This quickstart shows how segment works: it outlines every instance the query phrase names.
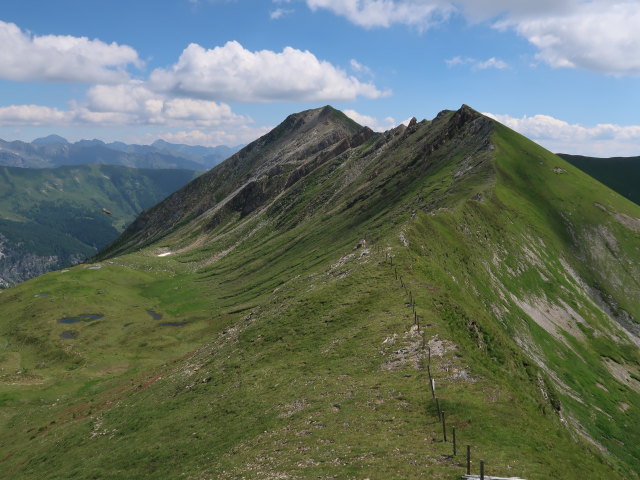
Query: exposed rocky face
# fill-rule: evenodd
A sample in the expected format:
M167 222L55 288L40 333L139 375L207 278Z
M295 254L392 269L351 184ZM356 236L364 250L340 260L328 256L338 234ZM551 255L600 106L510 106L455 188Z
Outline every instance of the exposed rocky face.
M7 288L15 284L56 269L80 263L85 258L84 255L76 254L67 255L63 258L56 255L39 255L25 251L21 245L14 245L4 236L0 233L0 288Z
M340 185L364 182L359 193L354 196L355 190L341 191L354 202L374 193L371 183L383 184L389 180L382 172L398 177L406 175L406 169L400 168L402 164L415 171L413 177L409 176L402 181L409 181L440 164L458 151L469 150L465 171L479 166L484 160L475 153L490 149L491 121L465 105L458 112L443 111L432 122L413 119L407 127L403 125L384 133L376 133L367 127L362 127L338 111L328 106L291 115L272 131L241 150L226 161L192 182L152 209L143 213L100 257L110 256L132 250L164 237L177 229L186 229L192 234L215 229L236 213L243 217L262 209L271 213L287 211L282 200L298 191L297 186L322 171L337 169L351 158L358 157L357 165L345 167ZM333 197L330 202L320 202L314 206L318 213L331 208L338 199ZM367 181L360 175L362 171L371 169L374 177ZM282 221L271 217L276 222Z

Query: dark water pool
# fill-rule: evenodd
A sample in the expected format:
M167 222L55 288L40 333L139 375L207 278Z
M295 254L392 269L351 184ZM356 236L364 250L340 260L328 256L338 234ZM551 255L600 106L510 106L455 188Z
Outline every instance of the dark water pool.
M147 312L153 319L154 320L161 320L163 316L163 314L154 310L147 310Z
M50 293L48 292L44 292L39 294L33 295L36 297L45 297L50 296Z
M160 326L169 326L180 327L186 325L186 322L165 322L157 324Z
M67 324L71 324L76 323L81 321L85 322L89 322L94 321L100 319L105 316L101 314L81 314L76 317L66 317L58 320L58 323Z
M69 331L65 331L60 334L59 337L63 339L73 339L77 338L77 333L73 331L67 330Z

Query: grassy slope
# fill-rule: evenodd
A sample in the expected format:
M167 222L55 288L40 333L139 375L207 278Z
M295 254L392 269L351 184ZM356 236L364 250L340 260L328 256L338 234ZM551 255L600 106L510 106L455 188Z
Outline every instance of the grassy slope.
M325 215L305 217L315 207L316 195L341 172L330 165L300 186L300 204L292 211L278 206L282 226L247 220L234 230L231 223L210 247L160 259L144 252L103 262L100 271L80 267L36 279L2 293L3 368L15 374L4 377L1 396L0 457L5 478L283 478L455 478L463 472L462 457L450 458L451 445L442 443L423 369L416 368L422 340L413 329L407 292L395 277L396 268L415 299L426 339L434 347L431 368L450 425L457 426L459 443L474 445L474 460L485 457L490 473L543 479L632 478L639 470L637 450L638 395L606 373L600 358L609 354L621 364L638 364L637 349L613 344L610 323L599 308L588 302L560 259L573 267L586 282L595 283L636 316L637 299L611 289L613 276L632 275L627 266L607 271L596 262L611 263L598 249L591 259L580 256L592 226L605 223L619 241L616 256L637 259L637 234L620 225L613 216L593 204L594 196L611 211L640 218L639 210L545 151L505 129L497 129L495 167L486 166L450 185L455 163L434 166L427 175L402 184L404 165L392 163L382 174L396 187L344 205ZM585 341L567 340L573 351L528 319L508 292L521 300L530 295L546 296L550 303L563 299L585 318ZM68 326L54 323L65 314L105 312L105 319L77 326L78 341L57 338ZM576 420L613 455L608 458L562 424ZM566 389L514 341L527 338L535 356L545 360ZM160 327L144 310L152 308L165 314L163 321L189 321L186 327ZM203 263L217 250L246 238L228 255L207 266ZM363 237L374 243L367 256L352 247ZM575 240L568 232L561 210L571 219ZM437 340L445 340L446 352L440 357ZM301 216L309 219L299 226L292 220ZM621 413L621 402L631 406ZM50 297L32 297L46 291Z
M563 158L572 164L614 190L637 204L640 204L640 193L637 188L637 179L640 178L640 157L619 157L605 158L589 157L577 155L558 154Z

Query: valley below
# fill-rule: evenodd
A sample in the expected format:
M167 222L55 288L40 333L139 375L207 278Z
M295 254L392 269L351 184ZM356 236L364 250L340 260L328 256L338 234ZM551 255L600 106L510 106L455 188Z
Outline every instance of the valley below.
M45 169L35 169L0 166L0 285L1 289L49 271L74 265L94 255L117 237L130 222L143 210L152 206L197 176L200 172L189 170L138 169L112 165L80 165Z

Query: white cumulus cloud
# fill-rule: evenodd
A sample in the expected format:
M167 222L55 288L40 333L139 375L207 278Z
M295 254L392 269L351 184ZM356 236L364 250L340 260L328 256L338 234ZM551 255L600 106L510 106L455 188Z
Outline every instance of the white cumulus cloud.
M640 75L640 1L635 0L394 0L305 0L311 10L327 10L365 28L384 27L400 24L424 30L446 21L454 16L462 16L472 23L494 19L493 27L503 30L515 31L538 49L537 58L553 67L578 68L612 75ZM488 67L506 68L495 64Z
M177 63L169 69L156 69L151 73L149 86L153 89L179 95L227 101L250 102L293 101L310 101L314 102L354 100L358 97L377 98L388 94L371 83L361 81L326 61L319 60L310 52L287 47L281 52L266 50L251 52L235 41L231 41L222 46L206 49L196 44L190 44L182 53Z
M352 109L342 110L347 116L361 125L366 126L370 128L375 131L385 131L395 127L398 125L393 117L385 117L382 121L372 116L362 114Z
M498 28L512 28L538 48L539 52L536 57L554 67L580 68L598 72L617 75L627 74L640 75L640 1L607 1L599 0L580 4L579 8L551 17L537 17L518 20L509 20L498 23Z
M389 27L395 24L402 24L412 26L422 30L438 25L455 15L462 15L472 22L482 21L504 15L514 18L526 18L534 16L547 16L562 13L575 8L584 0L426 0L306 0L307 6L314 11L322 9L328 10L335 14L346 18L353 23L365 28L382 27Z
M537 142L554 152L589 155L594 156L627 156L640 155L640 125L632 125L626 126L614 124L599 124L590 127L586 127L579 124L572 124L554 117L540 114L518 118L509 115L484 113L488 116L498 121Z
M90 88L87 94L87 100L82 106L87 113L86 118L99 118L105 114L128 114L128 124L165 124L169 125L188 124L201 126L213 126L222 124L235 125L246 123L250 120L246 117L233 113L229 105L208 100L178 97L173 97L150 90L143 82L133 81L127 84L115 85L98 85Z
M9 125L31 125L35 126L46 125L63 125L69 123L72 117L72 113L45 106L35 105L12 105L0 107L0 125L4 126Z
M114 43L106 43L96 39L92 40L84 37L48 35L36 36L21 30L16 24L0 21L0 78L16 81L38 81L102 83L114 83L126 80L129 76L125 68L130 65L143 66L136 51L131 47Z
M450 2L434 0L306 0L308 7L314 11L321 9L326 9L338 15L345 17L354 24L367 28L380 27L388 27L394 24L404 24L416 27L421 30L425 29L440 23L448 18L456 9Z
M250 117L234 113L228 105L206 100L154 96L152 92L144 91L144 87L135 84L128 90L122 86L101 86L93 88L91 97L84 103L71 102L68 109L64 110L38 105L16 105L0 107L0 126L31 126L64 127L74 126L93 127L131 126L131 138L149 144L158 138L173 142L195 145L232 145L245 144L268 132L272 127L256 126ZM140 126L144 130L151 128L157 132L140 138L135 133ZM124 102L125 98L134 99L135 109Z
M97 125L136 125L165 126L169 128L211 128L223 125L228 128L248 125L253 122L252 118L234 113L228 104L207 100L175 97L168 96L151 91L141 82L133 81L127 84L115 85L97 85L89 89L85 102L71 101L67 110L61 110L49 107L36 105L14 105L0 108L0 125L49 125L53 126L86 124Z
M269 132L274 127L254 127L245 125L232 129L195 130L185 130L165 132L158 135L147 135L140 143L150 143L159 138L172 143L209 146L223 145L236 146L234 145L246 144Z

